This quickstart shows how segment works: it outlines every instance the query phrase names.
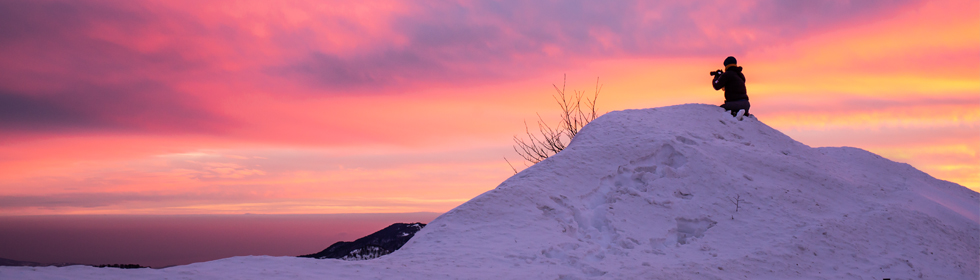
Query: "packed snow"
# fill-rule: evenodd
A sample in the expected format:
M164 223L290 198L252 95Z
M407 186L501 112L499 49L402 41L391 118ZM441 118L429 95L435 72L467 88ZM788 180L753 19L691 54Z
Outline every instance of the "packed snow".
M980 195L957 184L933 178L907 164L894 162L858 148L811 148L749 116L740 122L717 106L692 104L658 108L610 112L587 125L564 151L509 178L499 186L438 217L399 250L382 258L360 261L259 256L236 257L162 269L126 269L83 267L0 267L1 279L393 279L932 279L980 279Z

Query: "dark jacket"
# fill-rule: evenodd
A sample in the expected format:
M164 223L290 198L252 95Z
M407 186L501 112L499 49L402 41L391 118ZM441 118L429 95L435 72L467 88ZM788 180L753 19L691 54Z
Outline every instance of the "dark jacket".
M733 66L726 69L724 73L720 75L716 75L713 81L713 85L714 89L718 90L725 87L725 102L729 102L743 100L748 100L745 84L745 77L741 72L743 67Z

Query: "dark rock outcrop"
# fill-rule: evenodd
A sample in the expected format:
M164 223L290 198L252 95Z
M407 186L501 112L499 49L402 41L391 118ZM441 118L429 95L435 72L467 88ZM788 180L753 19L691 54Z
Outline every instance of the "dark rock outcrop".
M395 223L381 230L351 242L341 241L333 244L324 250L314 254L302 255L298 257L324 259L329 258L349 260L365 260L375 258L392 253L400 248L406 243L420 230L426 225L422 223Z
M137 264L103 264L101 265L95 265L94 267L104 268L107 267L113 268L128 269L129 269L150 268L148 267Z

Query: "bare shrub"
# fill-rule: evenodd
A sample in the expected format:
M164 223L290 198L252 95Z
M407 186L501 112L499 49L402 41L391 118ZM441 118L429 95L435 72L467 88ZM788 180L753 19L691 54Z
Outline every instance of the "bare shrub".
M531 133L526 120L525 125L526 139L514 135L515 144L513 149L524 159L533 164L542 161L563 150L585 125L598 117L595 106L601 87L597 78L595 91L592 98L585 97L586 91L574 91L574 95L567 95L565 88L567 80L567 75L563 81L563 85L560 89L553 83L556 93L553 97L561 110L561 122L554 126L548 125L538 113L538 134ZM585 101L583 107L583 97Z

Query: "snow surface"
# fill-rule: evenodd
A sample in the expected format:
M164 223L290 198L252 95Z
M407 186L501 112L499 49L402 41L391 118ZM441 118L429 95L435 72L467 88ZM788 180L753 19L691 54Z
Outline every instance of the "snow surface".
M750 117L740 122L713 105L691 104L650 109L611 112L588 124L564 151L509 178L497 187L436 218L397 252L377 259L362 261L259 256L236 257L163 269L124 269L84 267L1 267L1 279L325 279L826 279L980 279L980 195L957 184L933 178L907 164L894 162L858 148L811 148Z

